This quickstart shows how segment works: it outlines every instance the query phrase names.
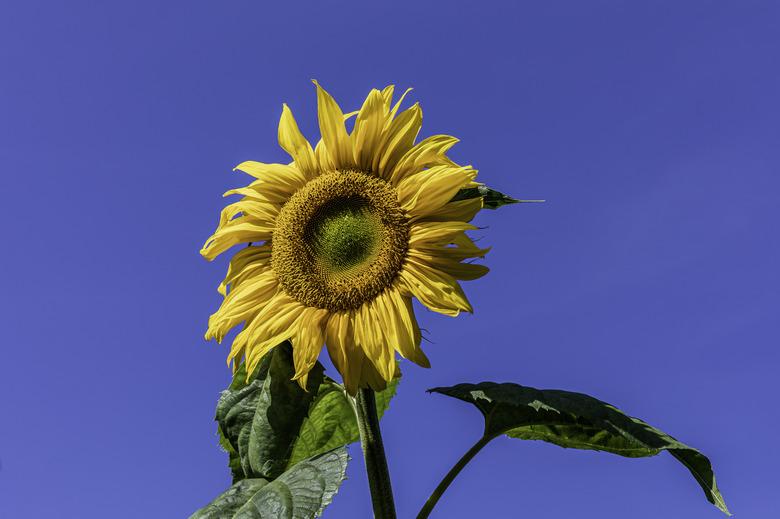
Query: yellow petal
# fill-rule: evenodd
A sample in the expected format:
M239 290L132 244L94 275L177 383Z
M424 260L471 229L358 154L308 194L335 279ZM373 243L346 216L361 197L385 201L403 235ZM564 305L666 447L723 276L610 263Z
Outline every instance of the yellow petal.
M342 312L329 315L326 326L326 342L330 358L341 375L348 394L355 395L360 383L360 377L365 356L360 348L356 345L350 312Z
M457 221L470 222L483 207L483 201L481 197L477 198L448 202L436 210L426 212L425 216L417 216L410 219L411 223L420 221L431 222Z
M231 350L227 358L227 363L229 366L232 362L234 369L234 373L237 366L245 355L245 350L247 342L247 338L248 332L246 326L235 338L231 346Z
M460 261L470 258L484 257L490 251L490 247L484 248L479 248L463 231L451 237L445 247L437 245L424 244L413 249L426 253L430 253L453 260Z
M306 184L307 180L306 176L294 166L278 164L267 164L254 161L246 161L233 168L242 171L255 177L259 180L252 184L261 192L266 189L274 189L278 192L286 193L288 197Z
M279 206L266 201L262 201L250 198L244 197L240 201L229 204L223 208L220 214L220 220L218 224L218 229L225 226L239 216L244 215L259 225L273 225L279 212Z
M433 265L458 280L475 280L485 275L489 272L489 268L484 265L471 263L442 262Z
M469 263L464 263L447 257L443 257L437 254L425 253L415 250L411 250L407 253L410 257L421 263L448 274L454 278L460 280L473 280L483 276L488 273L489 269L484 265Z
M447 166L437 166L405 179L398 185L399 200L403 208L407 210L410 217L423 217L437 211L450 201L461 188L476 177L477 171L469 167L454 168Z
M305 182L305 177L301 171L294 165L273 163L265 163L254 161L244 161L236 166L234 169L248 174L259 180L268 180L274 178L282 178L286 177L294 180L300 183Z
M387 381L392 380L396 369L396 362L393 348L387 344L381 327L377 321L376 315L375 300L362 305L355 311L353 323L357 342L383 379Z
M289 107L284 103L278 130L278 138L280 146L293 158L296 168L309 179L316 177L320 171L314 153L310 144L301 133Z
M245 198L250 200L272 204L280 208L289 198L289 194L278 193L274 191L262 188L260 183L256 181L246 187L233 189L226 191L223 195L224 198L232 195L241 195Z
M321 172L336 170L336 168L327 150L327 148L322 139L320 139L315 146L315 154L319 163ZM357 110L344 115L345 123L350 118L358 114Z
M225 297L228 285L235 287L244 279L255 271L267 268L271 258L271 249L270 245L247 247L242 249L231 258L226 276L218 288L218 292Z
M209 325L206 335L207 340L214 338L220 343L227 332L235 326L250 319L262 309L271 299L277 290L278 283L273 270L269 269L264 272L230 290L219 309L209 319Z
M420 347L421 334L414 315L410 299L403 297L398 290L391 288L379 295L376 300L383 322L381 329L385 331L386 337L403 357L410 360L423 367L430 367L430 363Z
M388 380L385 379L376 368L373 363L367 359L361 364L360 387L368 387L377 392L382 391L386 389ZM397 368L393 375L396 376L398 372Z
M272 224L252 219L246 216L242 216L228 222L219 228L215 232L206 242L200 252L203 257L210 261L223 252L236 244L241 243L264 241L270 239L274 228Z
M425 139L418 143L403 155L394 168L390 176L390 181L396 185L407 176L418 172L425 168L438 165L458 166L446 156L446 152L455 144L460 141L456 138L448 135L435 135Z
M442 222L418 222L411 225L410 230L409 248L417 248L427 246L442 245L446 245L453 242L453 240L467 230L476 230L477 227L466 222L452 221L446 221Z
M398 160L412 147L422 124L422 111L418 103L403 112L388 125L384 131L381 146L381 152L375 155L372 166L372 171L381 178L389 179L393 169Z
M292 339L294 367L296 371L293 380L297 380L300 385L305 391L309 372L315 364L325 340L323 327L328 315L328 310L309 307L305 308L298 319L298 333Z
M358 167L364 170L370 170L379 146L381 135L386 119L382 94L374 88L369 94L359 112L355 121L355 125L351 136L354 156L354 160Z
M409 257L399 277L406 285L409 290L419 301L432 310L450 316L457 316L461 311L474 312L457 281L449 275L421 263Z
M334 171L336 168L327 149L327 148L322 139L320 139L315 147L315 154L320 165L321 171Z
M392 98L394 93L394 85L387 85L381 92L383 99L385 108L385 112L389 115L390 111L390 107L392 102Z
M289 335L283 334L277 334L277 335L262 343L256 344L246 348L245 353L245 361L247 365L247 374L251 374L255 369L264 356L268 353L275 347L282 343L289 338Z
M399 109L406 96L414 89L411 88L407 88L407 89L401 96L390 112L390 114L389 114L391 118L395 117L395 116ZM389 105L389 100L388 103Z
M354 160L350 142L344 122L345 118L343 113L334 99L317 82L313 81L316 86L318 103L318 117L321 135L328 153L334 166L338 169L354 166Z
M247 328L246 341L246 355L247 367L251 372L262 357L275 346L296 335L298 331L299 318L305 307L287 296L284 292L280 291L253 319Z
M238 214L243 214L248 216L255 220L263 222L272 225L279 213L279 206L266 202L262 202L245 198L240 201L226 206L221 212L219 225L224 226Z

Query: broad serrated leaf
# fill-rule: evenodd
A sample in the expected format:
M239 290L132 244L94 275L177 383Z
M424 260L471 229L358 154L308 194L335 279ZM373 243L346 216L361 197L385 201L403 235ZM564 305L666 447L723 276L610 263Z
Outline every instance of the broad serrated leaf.
M268 480L259 478L257 479L245 479L235 483L226 491L221 494L208 505L200 509L190 516L190 519L224 519L232 516L254 495L265 486L269 484Z
M354 410L349 397L342 386L331 379L326 377L309 411L309 415L305 420L301 428L299 436L295 443L288 465L292 466L304 459L340 446L347 445L359 440L359 432ZM396 392L400 377L390 382L385 390L376 393L377 412L380 418L388 408L391 400Z
M235 480L245 477L273 479L284 471L300 428L321 382L323 369L319 363L310 371L306 392L292 379L294 372L290 343L283 343L264 357L248 381L241 365L231 385L221 396L217 405L216 418L218 422L223 446L230 456L230 465Z
M246 479L235 484L227 491L219 496L210 504L194 513L189 519L312 519L319 516L330 503L344 480L348 456L345 448L341 447L315 457L303 460L271 482L264 479Z
M455 386L434 388L428 391L447 395L473 404L481 411L485 419L485 437L491 438L504 434L514 438L545 441L567 448L585 449L603 451L628 457L642 457L653 456L666 450L687 467L703 490L708 500L725 513L730 514L717 486L710 462L701 452L678 441L672 437L639 419L628 416L614 406L584 394L559 390L540 390L511 383L500 384L488 382L477 384L459 384Z

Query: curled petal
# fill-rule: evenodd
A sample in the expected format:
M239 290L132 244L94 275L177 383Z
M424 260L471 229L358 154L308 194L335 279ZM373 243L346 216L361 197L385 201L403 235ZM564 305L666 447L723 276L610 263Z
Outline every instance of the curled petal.
M301 133L291 111L287 105L283 103L283 109L278 130L278 138L280 146L292 157L297 168L308 178L313 178L317 176L319 172L319 168L314 153L310 144Z
M438 166L406 178L398 185L399 199L411 217L424 217L439 210L453 198L458 191L476 177L477 171L469 167L463 167L455 168L447 166Z
M293 380L297 380L302 388L306 389L308 374L315 364L325 340L324 325L328 315L328 310L313 308L305 308L300 314L297 325L298 329L296 334L292 337L294 367L296 371Z
M313 81L317 90L319 124L323 142L333 164L337 168L348 168L354 165L350 140L344 123L345 117L342 111L332 96L321 87L317 82Z
M448 135L435 135L425 139L418 143L403 155L395 166L390 176L390 180L393 184L397 184L408 176L419 172L424 169L432 166L443 165L457 167L455 163L446 156L446 152L455 144L460 141L456 138Z
M255 220L245 216L241 216L232 220L221 226L217 230L206 242L200 252L202 256L210 261L223 252L236 244L241 243L264 241L270 239L274 228L272 223Z
M461 311L474 312L457 281L451 276L421 263L411 257L400 274L400 278L410 292L427 307L436 312L451 316L457 316Z
M390 122L383 135L381 147L381 152L375 155L372 166L372 171L381 178L389 179L393 169L398 160L412 147L422 125L422 111L419 104L415 104Z

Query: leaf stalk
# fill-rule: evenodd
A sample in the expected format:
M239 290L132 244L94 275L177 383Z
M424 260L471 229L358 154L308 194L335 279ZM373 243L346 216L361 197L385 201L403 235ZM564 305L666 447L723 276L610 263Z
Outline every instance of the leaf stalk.
M493 436L483 435L457 462L445 476L433 492L418 514L416 519L424 519L428 518L431 512L443 494L447 489L455 478L472 458L488 443L493 439Z

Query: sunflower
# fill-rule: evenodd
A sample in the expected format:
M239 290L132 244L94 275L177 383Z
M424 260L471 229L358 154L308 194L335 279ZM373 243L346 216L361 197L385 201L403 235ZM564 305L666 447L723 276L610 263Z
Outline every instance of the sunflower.
M200 252L209 261L238 243L249 243L232 257L226 277L217 290L225 297L218 311L210 317L206 338L221 342L230 329L243 323L243 328L234 339L227 361L235 367L244 358L250 374L266 352L288 339L292 344L296 379L303 387L324 343L349 392L354 395L359 387L382 389L398 372L395 352L421 366L431 366L420 346L421 335L412 306L412 296L433 311L452 316L473 310L457 281L477 279L489 269L465 260L484 256L488 250L477 247L465 232L477 228L468 223L482 207L482 198L452 200L460 189L475 186L476 169L454 163L445 154L458 140L448 135L434 135L414 144L423 120L419 104L397 113L408 89L391 108L394 86L371 91L359 111L345 116L334 99L315 81L321 139L313 149L301 133L289 108L284 104L278 130L279 145L294 159L290 164L271 164L249 161L235 167L257 179L247 186L226 192L242 198L223 209L217 229ZM346 121L356 115L352 132L347 132Z

